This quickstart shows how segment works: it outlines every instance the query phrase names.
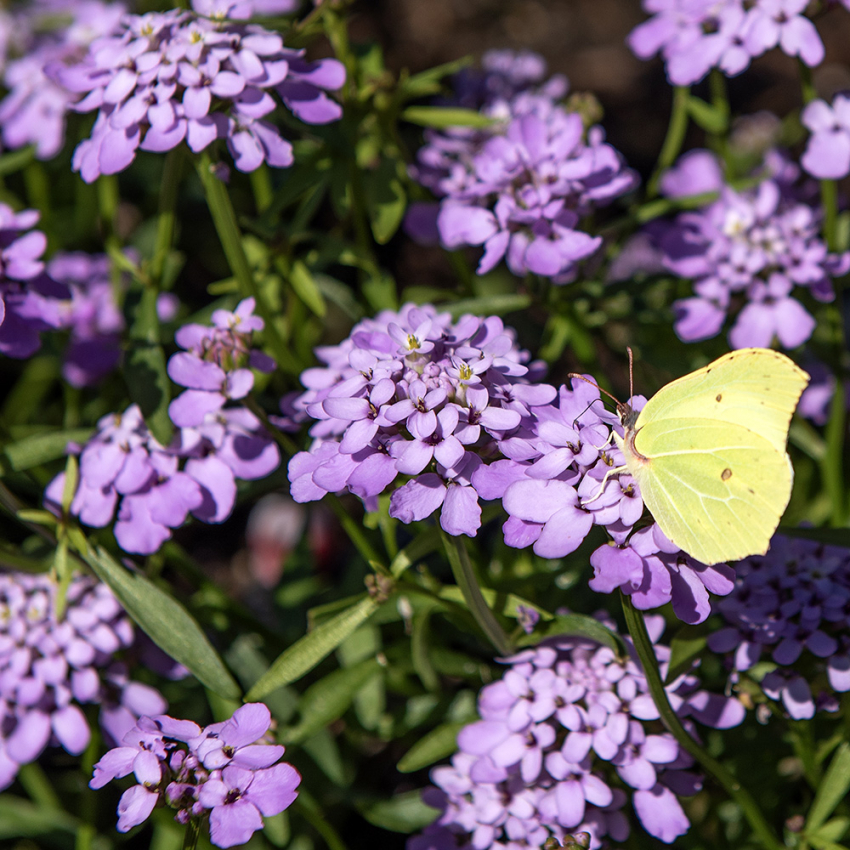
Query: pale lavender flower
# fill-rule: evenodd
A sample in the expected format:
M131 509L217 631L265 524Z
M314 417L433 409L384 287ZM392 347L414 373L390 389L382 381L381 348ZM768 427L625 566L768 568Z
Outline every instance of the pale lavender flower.
M266 740L271 718L267 707L259 702L241 706L229 720L202 729L191 721L175 719L165 715L143 716L124 735L122 745L107 752L95 766L90 788L99 789L112 780L133 774L138 784L124 792L118 806L118 830L124 832L145 821L159 802L165 803L176 810L175 819L178 823L200 822L209 818L211 842L217 846L226 848L247 842L253 833L263 827L262 816L272 816L285 810L296 799L300 776L290 764L278 763L284 752L284 747L268 744Z
M732 347L769 347L776 338L784 349L796 348L810 338L816 322L796 296L804 289L817 301L826 302L833 300L832 280L850 269L850 253L830 254L820 235L820 210L800 200L800 193L793 182L788 182L780 161L769 164L775 173L753 189L738 191L721 184L718 199L699 210L681 213L673 222L655 222L647 231L659 251L664 268L693 281L694 296L674 302L676 333L687 342L710 338L720 332L730 314L735 315L728 339ZM667 181L677 195L683 187L714 188L719 175L716 164L712 168L710 154L688 154Z
M101 704L101 723L108 734L118 713L135 721L138 707L161 712L167 707L162 695L152 688L130 680L116 654L133 647L135 636L133 625L107 586L83 575L72 578L66 593L66 606L62 619L57 618L57 585L49 576L9 572L0 574L0 724L0 787L5 788L13 781L20 766L36 760L47 746L60 746L73 755L81 755L90 741L90 728L80 705Z
M448 314L439 314L430 306L405 305L398 314L387 311L358 324L340 345L316 350L326 367L305 370L301 380L307 389L293 405L317 421L310 431L315 441L309 452L298 453L288 465L293 498L304 503L347 488L369 504L401 475L414 476L391 494L390 513L404 522L424 519L439 509L443 528L450 533L474 536L480 523L480 506L472 478L498 440L518 427L529 409L520 399L525 398L530 406L549 403L555 394L554 388L528 383L539 366L529 373L528 354L516 348L513 332L495 318L482 319L467 315L454 324Z
M760 680L763 691L769 698L780 701L792 719L811 718L818 709L837 710L834 694L850 691L850 646L847 609L850 598L850 555L847 550L803 539L780 537L775 538L767 555L747 558L737 564L734 591L716 605L716 610L727 620L727 625L709 636L708 643L711 649L726 656L736 678L759 662L769 662L772 667Z
M69 297L69 290L45 273L42 257L47 245L46 236L40 231L31 229L40 218L37 210L27 210L17 213L5 204L0 204L0 354L20 359L29 358L40 346L40 332L61 327L61 302Z
M831 106L819 98L806 105L801 115L801 122L812 133L800 161L804 169L813 176L822 179L840 179L850 173L850 98L842 94L837 94Z
M55 69L80 61L94 39L108 35L117 27L126 7L120 3L108 3L97 0L41 0L16 14L15 47L22 55L10 61L4 70L3 83L8 92L0 103L0 125L3 143L7 148L16 149L33 143L38 159L50 159L58 153L64 144L66 116L76 97L55 79Z
M700 777L688 771L694 761L662 727L641 668L634 658L618 658L612 650L582 639L560 637L504 660L509 667L502 679L484 687L478 697L479 720L464 727L458 735L458 750L450 766L435 767L430 776L437 787L426 790L422 799L442 812L434 824L408 843L410 850L439 847L486 850L524 841L537 848L551 835L561 840L572 831L584 831L590 834L590 848L599 848L606 837L620 843L627 839L631 828L623 807L629 798L642 828L668 844L686 832L690 824L676 796L694 794L701 787ZM665 686L671 703L681 718L693 717L715 728L729 728L742 722L745 712L740 702L701 690L692 670ZM671 654L668 647L654 645L663 677ZM661 616L647 620L653 641L657 641L664 627ZM628 791L611 788L615 774Z
M798 57L810 67L820 64L824 55L823 43L813 23L803 15L809 0L759 0L749 5L740 0L642 0L643 9L653 17L634 28L627 40L632 51L641 59L648 59L658 53L663 57L668 79L673 85L686 86L699 82L714 67L728 76L735 76L746 70L752 59L777 45L789 56Z
M489 56L489 69L482 79L461 77L458 82L458 102L480 101L481 112L493 119L493 126L476 132L462 131L426 134L427 144L419 151L414 176L441 198L436 223L443 246L484 245L484 253L477 270L480 275L490 270L504 258L513 274L523 276L529 272L552 278L557 284L571 280L578 262L596 252L602 240L583 231L578 220L600 205L634 188L637 176L625 167L619 154L606 142L601 127L585 128L581 115L555 103L565 92L565 82L559 77L536 89L529 84L541 80L545 66L539 56L504 53ZM407 227L429 230L421 206Z
M68 90L83 96L73 107L78 112L98 111L91 137L80 144L74 153L73 166L88 183L100 175L117 173L130 165L139 149L163 153L185 141L193 152L201 152L217 139L225 140L238 169L251 172L264 162L279 168L292 164L292 146L266 118L278 107L272 91L305 123L325 123L339 117L340 109L325 93L344 82L342 64L330 59L313 64L303 61L303 52L285 48L280 34L241 21L253 12L253 3L214 3L198 0L195 10L127 15L113 35L95 40L81 63L55 69L55 76Z

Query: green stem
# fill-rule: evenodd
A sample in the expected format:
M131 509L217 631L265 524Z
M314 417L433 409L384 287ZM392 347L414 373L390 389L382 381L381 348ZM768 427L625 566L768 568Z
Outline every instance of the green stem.
M23 786L31 800L39 806L46 809L63 810L62 805L45 773L36 761L22 766L16 777Z
M462 536L452 537L441 531L443 543L453 574L471 613L500 655L509 657L514 651L513 645L484 598L472 567L464 541Z
M348 850L344 842L325 816L312 796L302 788L299 792L298 798L293 804L292 808L300 813L316 830L321 836L330 850Z
M823 218L822 231L824 239L830 251L838 251L838 197L836 180L819 180L821 201L823 209Z
M653 174L648 182L647 191L647 197L653 197L657 195L661 176L675 161L683 145L688 124L688 100L690 96L690 89L686 86L674 86L673 102L670 120L666 136Z
M636 609L628 595L621 594L622 605L628 630L631 636L648 685L649 690L664 725L676 739L682 748L692 755L705 771L715 779L738 805L749 823L754 833L768 850L785 850L785 846L775 834L752 796L725 767L703 750L686 730L670 704L658 667L657 659L641 612Z
M844 496L843 476L844 444L846 425L845 387L840 369L836 375L835 388L831 404L830 415L825 431L826 451L821 464L821 472L826 490L829 495L832 509L829 523L834 527L842 527L844 523Z
M270 206L273 199L273 194L268 166L264 163L261 166L250 173L250 180L258 213L263 214Z
M172 248L174 233L179 182L181 177L183 150L179 147L169 151L165 158L160 190L156 243L151 265L150 275L155 286L159 289L166 260Z
M384 564L377 551L369 541L362 528L362 524L347 512L339 497L329 492L325 498L349 538L359 553L375 571L385 575L392 574Z
M713 68L710 73L709 80L712 106L726 117L723 132L710 134L710 146L720 155L727 167L727 174L729 170L729 150L727 134L728 130L728 122L730 111L726 81L725 75L717 68Z
M258 287L243 247L242 234L226 186L215 174L212 161L208 153L204 152L196 156L196 167L204 189L208 206L224 252L237 283L242 298L253 297L256 302L257 311L264 321L266 334L278 360L283 363L290 357L289 351L275 324L275 317Z
M182 850L194 850L197 846L199 837L200 825L198 820L192 817L186 825L186 829L184 835L182 845Z

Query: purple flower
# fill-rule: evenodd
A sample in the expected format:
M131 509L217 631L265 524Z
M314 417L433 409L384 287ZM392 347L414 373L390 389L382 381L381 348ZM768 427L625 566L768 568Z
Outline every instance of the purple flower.
M107 586L83 576L73 577L67 589L64 618L56 619L57 584L47 575L6 573L0 575L0 606L4 612L0 627L0 717L0 787L7 787L14 779L19 766L37 759L48 745L59 745L72 755L81 755L90 741L90 730L80 704L101 704L101 721L107 732L109 715L120 702L133 721L139 716L132 709L142 702L161 712L167 706L161 695L153 689L129 680L114 655L134 645L134 628Z
M318 422L310 429L315 441L309 452L298 453L288 465L295 501L310 501L346 488L370 503L402 474L413 477L392 493L389 513L405 522L421 520L440 509L443 528L452 534L475 535L480 523L479 493L472 478L504 434L514 432L531 406L550 402L555 389L528 383L528 354L516 348L513 332L496 319L464 316L457 322L427 306L405 305L399 313L385 312L356 326L341 345L316 350L326 367L306 370L301 379L307 390L294 404Z
M719 199L699 210L682 213L671 223L655 222L647 232L660 252L662 265L677 275L693 280L694 296L674 302L676 333L687 342L710 338L720 332L728 315L737 310L729 335L731 347L769 347L775 338L785 348L796 348L811 337L816 322L795 296L799 288L806 288L817 301L833 300L832 279L845 273L850 266L850 253L830 254L820 236L820 211L800 200L800 192L778 172L753 189L737 192L727 185L720 186ZM664 179L677 193L681 185L715 189L718 171L710 166L710 155L700 152L698 160L692 152Z
M809 66L819 65L824 55L824 47L814 24L803 15L808 0L758 0L753 4L746 4L741 0L716 0L709 2L686 0L643 0L642 6L652 17L634 29L627 40L632 51L641 59L648 59L659 52L663 57L668 78L672 85L687 86L698 82L713 68L718 68L730 77L739 74L749 66L751 59L778 45L787 55L798 57Z
M79 2L58 0L54 2L35 2L17 10L12 27L12 39L19 56L9 61L4 70L3 83L8 93L0 102L0 124L3 142L7 148L16 149L33 143L38 159L50 159L60 151L64 143L66 115L75 97L54 79L49 69L80 60L92 41L113 31L126 10L123 4L86 0Z
M62 301L70 296L67 288L45 273L42 259L47 243L46 237L41 231L31 230L38 220L40 214L33 209L16 213L5 204L0 204L0 354L20 359L29 358L40 346L40 332L60 327L62 322Z
M831 107L822 100L814 100L806 106L801 115L801 121L811 133L806 149L800 160L802 166L809 174L822 179L840 179L850 173L850 98L840 94L835 96Z
M594 207L630 190L636 185L636 174L625 168L619 154L604 142L604 133L598 126L586 130L580 115L555 104L565 92L565 82L557 77L537 90L527 85L540 79L545 68L541 59L530 54L517 56L506 52L490 57L491 72L470 88L467 76L458 78L458 99L462 104L481 96L480 111L494 119L493 127L472 133L465 131L427 134L427 144L419 153L414 176L441 198L436 222L443 246L484 245L484 252L477 271L482 275L504 259L513 273L522 276L530 272L564 283L572 278L577 263L597 251L602 239L586 234L579 226L579 218L588 214ZM419 209L416 220L427 230Z
M118 830L124 832L146 820L158 802L165 801L177 811L174 819L183 824L209 816L211 843L224 848L245 843L255 831L263 827L262 816L278 815L296 799L300 776L290 764L277 763L284 753L284 747L267 744L264 739L270 723L270 713L264 704L248 704L239 708L229 720L202 729L192 722L163 715L142 717L123 737L123 745L111 750L96 764L90 788L101 788L113 779L133 774L138 784L124 792L118 807Z
M242 21L253 13L254 3L197 1L192 10L124 16L121 25L111 35L95 40L81 63L52 69L53 75L70 91L83 97L72 107L79 112L99 110L91 136L76 148L72 165L88 183L100 175L116 173L129 166L139 149L157 152L168 151L184 141L196 154L218 139L224 139L239 171L252 171L264 162L279 168L292 164L292 147L266 118L277 106L272 90L306 123L325 123L340 117L339 107L324 94L328 88L338 88L344 81L344 69L335 59L307 64L301 51L285 48L279 34ZM278 1L268 8L281 8Z
M687 771L693 760L661 726L642 671L634 658L619 658L609 649L581 639L563 637L547 641L502 662L510 666L501 679L483 688L477 701L481 719L466 726L458 733L458 750L450 766L434 768L430 777L437 787L426 790L422 799L442 812L434 824L409 842L410 850L430 846L460 846L486 850L525 840L538 847L551 835L563 840L565 833L581 830L590 834L590 847L599 848L605 836L622 843L631 831L623 808L629 796L612 786L615 775L629 788L636 817L647 832L669 844L690 826L676 795L697 793L701 778ZM680 717L692 716L718 729L740 724L745 712L740 702L698 689L698 679L690 672L667 684L668 697ZM655 648L664 676L671 650L656 644ZM663 619L654 616L648 623L654 642L663 630Z
M736 679L760 661L769 661L774 668L759 681L766 696L781 702L792 719L812 718L818 708L835 711L834 694L850 690L850 641L847 637L847 607L850 600L850 557L845 550L802 539L776 537L767 555L745 559L737 565L734 591L715 607L728 624L709 636L708 643L712 650L725 655Z

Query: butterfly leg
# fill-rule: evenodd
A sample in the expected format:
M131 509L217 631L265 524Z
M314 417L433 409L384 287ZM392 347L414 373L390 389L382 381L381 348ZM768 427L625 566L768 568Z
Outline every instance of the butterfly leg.
M612 476L623 472L627 472L627 466L619 466L607 471L601 482L599 487L595 494L589 499L581 502L581 506L583 507L597 500L603 493L608 480Z

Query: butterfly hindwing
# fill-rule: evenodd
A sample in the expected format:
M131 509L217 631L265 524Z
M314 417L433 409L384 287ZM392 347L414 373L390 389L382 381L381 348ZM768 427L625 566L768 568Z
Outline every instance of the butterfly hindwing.
M700 418L677 417L651 422L639 428L635 440L635 449L648 460L631 465L645 503L661 529L671 541L703 563L711 564L765 552L790 497L793 472L788 456L759 434L736 423L711 421Z

